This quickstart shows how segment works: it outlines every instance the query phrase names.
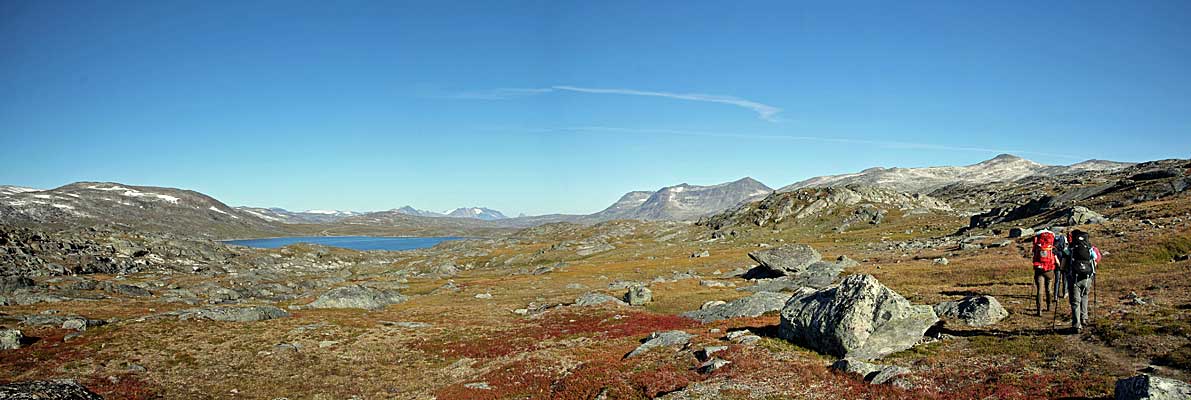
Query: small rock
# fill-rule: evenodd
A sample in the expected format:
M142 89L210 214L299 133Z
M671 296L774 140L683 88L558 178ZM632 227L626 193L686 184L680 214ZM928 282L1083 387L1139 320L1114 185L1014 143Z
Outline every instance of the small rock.
M839 371L858 375L867 382L874 384L881 384L886 383L896 377L910 372L908 369L896 366L888 366L870 363L849 358L845 358L834 363L831 368Z
M934 306L937 316L948 318L959 319L969 326L984 326L993 325L1008 316L1008 311L1004 309L997 299L991 296L984 295L980 296L970 296L958 301L942 302Z
M464 384L464 387L471 389L480 390L491 390L490 385L486 382L475 382L471 383Z
M1008 234L1008 237L1011 238L1026 237L1034 235L1034 230L1030 228L1026 228L1014 227L1016 228L1011 228Z
M646 341L624 357L629 358L639 355L652 349L661 347L682 346L687 345L694 336L686 332L675 330L676 331L656 332L651 333L645 340Z
M421 322L404 322L380 321L380 323L386 326L392 326L412 329L416 329L429 327L432 325L427 323Z
M711 253L707 250L701 250L703 251L696 252L691 254L690 258L698 258L709 257Z
M476 294L474 297L477 299L492 299L493 297L494 296L489 293L479 293L481 294Z
M577 306L592 306L607 303L611 303L615 305L627 305L624 301L613 296L597 292L589 292L582 295L576 299L574 304Z
M297 352L301 349L301 345L297 343L281 343L273 346L273 351L279 353L293 352Z
M4 329L0 329L0 350L8 350L21 348L23 344L24 335L20 330Z
M704 361L709 360L714 354L728 349L728 346L705 346L701 351L696 352L696 356L699 360Z
M1010 245L1014 242L1012 241L1007 239L1003 239L989 244L990 249L991 248L998 248L1005 247Z
M759 336L749 334L751 335L743 335L734 339L733 338L733 342L738 344L745 345L752 345L760 342L762 338Z
M66 329L79 331L83 331L87 329L87 321L84 319L75 318L77 319L69 319L63 322L61 326L62 329Z
M704 303L700 306L700 310L706 310L709 308L720 305L727 304L727 302L718 300L714 300L712 301L708 301Z
M708 360L700 365L697 370L700 373L705 374L713 372L732 363L729 361L718 358L713 358Z
M938 265L946 265L950 264L948 259L944 257L940 257L933 260L933 264Z

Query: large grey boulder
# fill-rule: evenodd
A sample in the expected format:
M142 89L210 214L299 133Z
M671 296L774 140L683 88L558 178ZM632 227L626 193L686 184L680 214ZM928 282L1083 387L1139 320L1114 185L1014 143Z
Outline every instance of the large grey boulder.
M13 400L102 400L104 399L73 380L47 380L45 381L34 381L13 383L0 385L0 399Z
M212 307L189 309L171 313L178 316L179 320L207 320L233 322L251 322L288 317L290 314L284 310L273 306L249 306L245 307L225 306L215 306Z
M763 250L749 253L750 257L759 263L759 266L745 274L744 278L758 280L763 287L759 287L754 291L776 291L787 289L804 287L821 288L831 285L845 268L856 265L854 261L843 257L837 262L831 262L821 261L821 255L814 249L809 246L800 244L794 244L771 249Z
M1115 387L1114 395L1116 400L1162 400L1191 399L1191 384L1176 380L1144 374L1118 380Z
M831 368L842 372L859 375L863 380L872 384L883 384L889 382L897 376L909 373L910 371L903 367L882 365L870 363L855 359L845 358L834 363Z
M969 296L957 301L950 301L942 302L934 306L935 311L938 317L961 320L969 326L986 326L994 324L1008 316L1008 311L992 296L983 295L981 296Z
M326 292L308 306L312 308L355 308L371 310L379 310L389 305L406 301L406 297L393 290L378 290L358 285L353 285L336 288Z
M897 293L881 284L876 278L870 275L853 275L846 278L838 285L815 291L806 288L790 299L782 310L778 335L783 338L806 346L821 352L845 358L868 360L876 359L892 353L910 348L918 342L926 331L939 320L932 306L914 305Z
M0 350L8 350L17 349L21 347L23 343L22 342L24 338L23 334L20 330L4 329L0 329Z
M589 292L578 297L575 301L575 306L593 306L601 304L610 303L616 305L626 305L626 303L620 299L607 294L596 292Z
M656 348L667 347L684 346L688 344L693 335L683 331L673 330L675 331L658 332L654 332L649 335L641 345L625 356L625 358L631 358Z
M636 306L640 306L648 303L652 301L652 291L647 287L643 285L635 285L629 287L624 299L629 305Z
M734 300L723 304L714 305L698 310L686 312L680 315L685 317L695 319L705 323L722 320L741 317L757 317L769 312L780 311L793 295L792 293L759 292L752 295Z
M1107 218L1083 206L1076 206L1066 211L1067 220L1066 222L1071 225L1099 224L1107 221Z
M776 275L785 276L798 275L806 271L809 266L821 260L821 254L809 245L801 244L789 244L778 247L751 252L747 254L762 267Z

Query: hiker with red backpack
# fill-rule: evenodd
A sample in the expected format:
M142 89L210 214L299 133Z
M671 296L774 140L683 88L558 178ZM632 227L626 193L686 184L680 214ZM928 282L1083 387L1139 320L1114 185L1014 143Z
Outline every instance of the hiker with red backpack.
M1088 299L1094 285L1097 266L1101 258L1101 251L1091 243L1088 233L1080 230L1075 230L1070 233L1066 266L1068 282L1068 289L1072 311L1072 328L1078 333L1082 331L1083 327L1089 320Z
M1036 291L1036 316L1042 316L1044 301L1046 306L1046 311L1050 311L1052 285L1055 280L1055 271L1060 262L1054 248L1055 240L1054 233L1045 229L1036 232L1033 242L1033 260L1034 280Z

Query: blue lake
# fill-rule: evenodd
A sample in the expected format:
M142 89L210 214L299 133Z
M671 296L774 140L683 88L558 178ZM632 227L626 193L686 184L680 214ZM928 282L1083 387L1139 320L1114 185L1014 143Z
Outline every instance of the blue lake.
M388 250L392 251L409 250L432 247L444 241L464 239L457 237L380 237L358 236L335 236L333 237L292 237L238 240L228 240L223 243L259 248L276 248L298 243L305 243L360 250Z

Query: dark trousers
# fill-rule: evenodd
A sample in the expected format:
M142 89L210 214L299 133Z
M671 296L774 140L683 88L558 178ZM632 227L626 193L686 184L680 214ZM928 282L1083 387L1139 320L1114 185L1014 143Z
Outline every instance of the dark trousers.
M1054 294L1056 299L1066 297L1067 295L1067 290L1068 282L1066 282L1068 279L1067 274L1061 270L1056 268L1054 276L1055 280L1054 287Z
M1036 291L1036 309L1040 314L1043 309L1044 303L1048 311L1051 297L1051 289L1054 279L1055 274L1053 270L1049 271L1034 267L1034 279Z

